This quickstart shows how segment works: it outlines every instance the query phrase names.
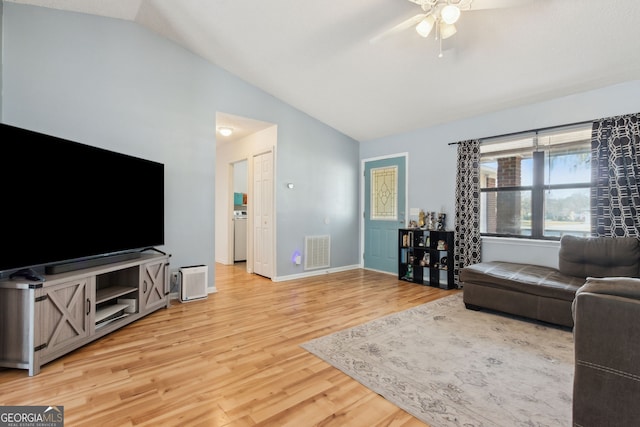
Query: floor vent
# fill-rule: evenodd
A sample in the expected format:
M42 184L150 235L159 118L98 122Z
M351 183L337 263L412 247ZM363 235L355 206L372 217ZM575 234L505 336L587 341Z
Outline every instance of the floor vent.
M307 270L330 267L330 235L323 235L321 236L305 236L305 246L304 269Z

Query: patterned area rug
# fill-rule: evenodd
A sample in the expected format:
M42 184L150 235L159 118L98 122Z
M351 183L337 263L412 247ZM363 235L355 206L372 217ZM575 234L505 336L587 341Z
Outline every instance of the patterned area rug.
M461 292L454 295L304 343L302 347L337 368L432 427L464 426L469 427L560 426L565 427L571 424L572 383L573 379L573 338L571 330L482 311L465 310Z

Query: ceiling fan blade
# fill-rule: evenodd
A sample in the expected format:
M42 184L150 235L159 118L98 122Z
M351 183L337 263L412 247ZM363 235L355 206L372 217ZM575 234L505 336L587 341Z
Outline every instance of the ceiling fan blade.
M532 0L473 0L470 6L470 10L495 9L501 8L518 7L534 1Z
M418 14L406 20L384 32L370 39L370 43L375 43L384 38L391 35L398 33L402 31L418 24L423 19L429 15L427 14Z

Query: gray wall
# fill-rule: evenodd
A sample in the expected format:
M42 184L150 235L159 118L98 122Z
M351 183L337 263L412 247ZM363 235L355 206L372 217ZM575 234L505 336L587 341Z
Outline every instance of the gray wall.
M278 136L276 188L278 276L300 273L290 261L290 254L302 245L304 236L329 231L333 235L332 268L357 264L357 227L358 143L178 46L131 22L9 3L3 6L3 122L77 141L165 163L165 250L172 254L171 266L202 264L210 266L209 286L213 289L214 239L215 113L219 111L278 124ZM294 194L281 191L285 182L298 182L302 188ZM329 225L324 224L325 216L332 219Z
M360 158L365 159L405 151L409 153L408 206L422 208L426 211L439 211L443 208L448 215L447 228L453 229L455 208L456 146L447 143L470 139L488 137L546 127L585 121L640 111L640 79L588 92L560 98L550 101L507 110L407 133L361 143ZM550 243L552 249L537 242L529 245L521 241L514 246L503 239L484 239L483 244L483 260L499 259L523 262L535 262L548 265L557 265L557 244Z

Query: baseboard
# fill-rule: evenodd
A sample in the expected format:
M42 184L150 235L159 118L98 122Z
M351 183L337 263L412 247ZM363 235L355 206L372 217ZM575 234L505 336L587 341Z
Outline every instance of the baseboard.
M394 276L398 276L398 274L397 273L380 270L370 268L366 268L362 267L364 269L368 271L372 271L380 273Z
M348 266L339 267L328 269L321 269L292 275L282 276L272 278L272 282L279 282L293 280L310 277L339 272L352 270L361 268L361 265L350 265Z
M172 300L180 300L180 296L179 292L171 292L169 295L169 299ZM217 293L217 288L215 287L207 287L207 294Z

